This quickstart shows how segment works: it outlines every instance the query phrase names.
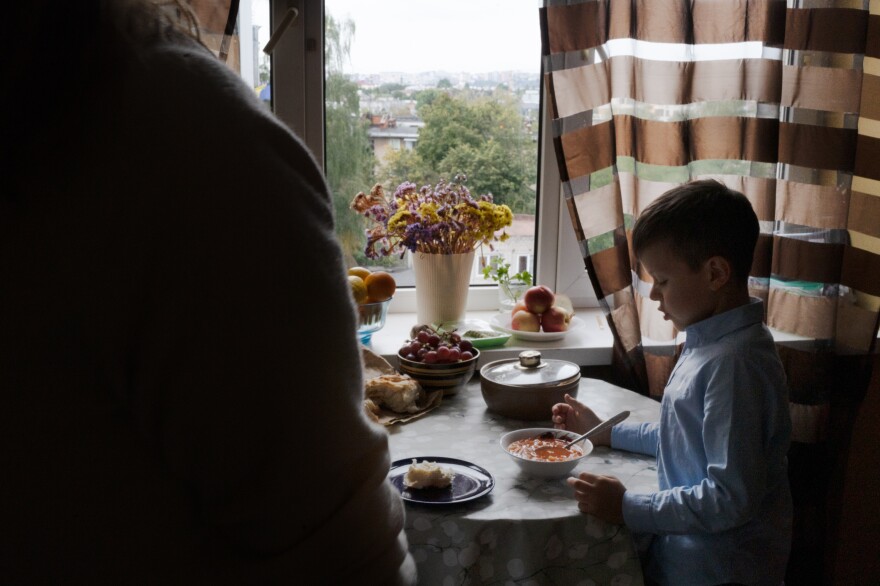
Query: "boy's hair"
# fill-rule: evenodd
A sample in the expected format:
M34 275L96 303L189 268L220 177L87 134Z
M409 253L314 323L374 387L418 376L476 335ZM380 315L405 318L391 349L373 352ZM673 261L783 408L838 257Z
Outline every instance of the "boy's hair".
M711 256L721 256L731 264L734 282L746 283L750 271L759 232L758 219L750 202L743 194L727 187L719 181L710 179L689 182L669 190L648 206L635 222L632 234L633 249L637 257L646 247L659 243L668 245L674 254L686 262L695 271Z

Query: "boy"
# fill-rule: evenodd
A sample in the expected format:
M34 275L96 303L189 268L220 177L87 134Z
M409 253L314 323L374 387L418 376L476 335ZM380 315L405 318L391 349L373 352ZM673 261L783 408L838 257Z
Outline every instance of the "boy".
M647 583L680 585L753 584L779 585L783 581L790 545L792 505L788 484L786 455L789 444L790 424L785 376L769 330L763 325L763 301L749 296L747 281L759 230L757 218L747 197L713 180L702 180L676 187L653 202L635 222L632 238L635 255L653 282L649 296L677 329L686 331L685 347L665 387L659 423L622 423L593 440L594 444L657 456L659 491L651 494L630 494L617 478L586 473L568 479L580 509L612 523L625 523L633 532L653 534L644 565ZM601 421L587 406L568 396L551 410L555 427L583 432Z

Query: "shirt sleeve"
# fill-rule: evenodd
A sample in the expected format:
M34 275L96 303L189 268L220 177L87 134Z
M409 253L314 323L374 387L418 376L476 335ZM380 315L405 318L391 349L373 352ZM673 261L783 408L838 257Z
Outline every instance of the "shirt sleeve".
M741 525L749 520L762 501L766 488L768 457L764 439L768 426L765 418L774 416L765 412L765 397L774 392L773 381L765 376L759 363L751 363L741 356L727 356L713 362L699 382L706 387L703 409L702 430L697 432L705 458L704 477L694 485L677 486L651 494L624 494L623 515L627 526L636 531L659 534L716 533Z
M656 456L657 449L659 441L659 423L644 423L622 422L612 427L611 444L612 448L648 455Z

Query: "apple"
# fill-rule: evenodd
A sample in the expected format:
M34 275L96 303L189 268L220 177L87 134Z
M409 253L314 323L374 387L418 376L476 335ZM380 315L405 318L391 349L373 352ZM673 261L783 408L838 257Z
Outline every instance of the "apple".
M533 332L540 332L540 318L538 315L526 310L520 310L512 316L511 328L516 331Z
M514 315L519 311L523 310L527 310L525 303L521 300L520 300L515 303L515 304L511 311L511 317Z
M541 326L544 332L558 332L567 331L570 325L571 315L565 308L553 305L541 315Z
M530 287L522 297L528 311L537 314L542 314L553 305L555 297L554 292L547 287L542 285Z

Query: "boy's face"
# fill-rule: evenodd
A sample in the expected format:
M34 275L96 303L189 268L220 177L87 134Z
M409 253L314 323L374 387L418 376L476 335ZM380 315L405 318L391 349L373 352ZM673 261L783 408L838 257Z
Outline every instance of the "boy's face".
M717 288L713 286L713 276L707 260L696 272L682 259L674 254L670 247L661 242L646 247L639 255L639 261L654 281L649 295L652 300L657 301L665 319L670 320L679 331L689 326L713 315L717 312L719 302Z

